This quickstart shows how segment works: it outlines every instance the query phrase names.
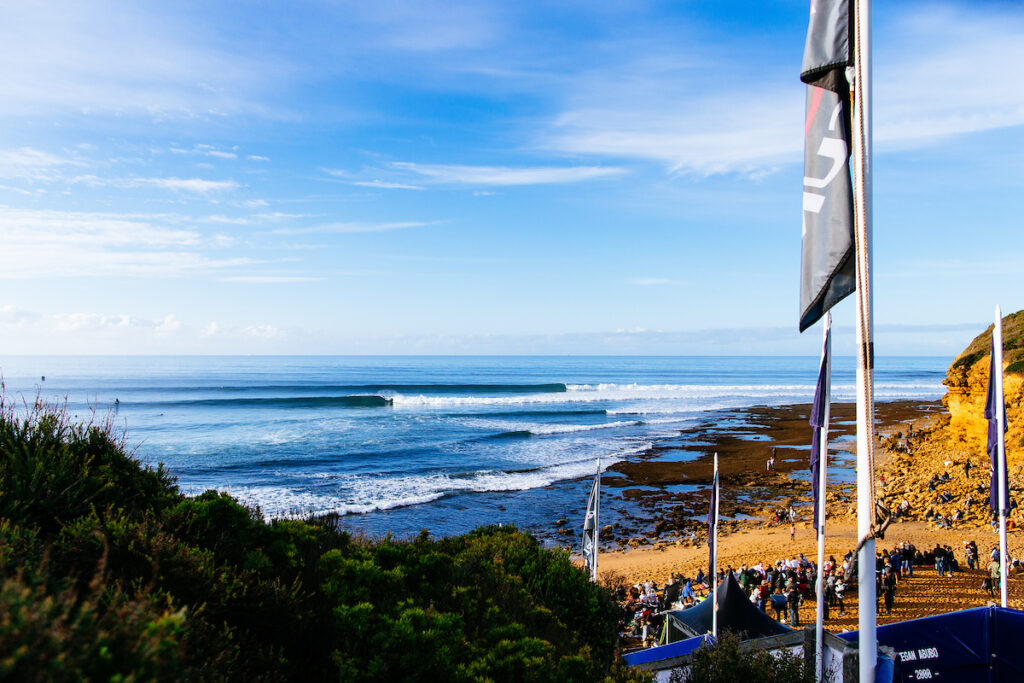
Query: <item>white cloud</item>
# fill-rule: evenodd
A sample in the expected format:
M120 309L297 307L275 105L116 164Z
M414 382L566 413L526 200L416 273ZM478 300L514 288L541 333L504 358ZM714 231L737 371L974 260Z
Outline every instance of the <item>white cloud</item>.
M140 115L156 119L179 118L184 119L247 112L266 113L256 102L269 83L279 82L291 69L279 55L254 50L243 52L218 36L215 23L197 20L194 13L170 4L148 4L113 1L99 5L60 0L44 3L0 3L0 72L4 73L4 97L0 99L0 112L28 115L55 112L92 115L98 113Z
M51 181L61 177L60 167L69 166L81 166L85 164L81 160L60 156L28 146L15 149L0 150L0 177L27 180Z
M274 284L297 283L320 281L326 280L322 277L300 276L286 276L263 275L259 276L231 276L219 278L220 282L255 284Z
M571 83L564 107L538 139L539 147L565 153L615 159L640 159L661 163L671 170L707 174L735 172L758 176L780 164L801 161L804 88L790 71L766 69L755 83L742 71L747 64L726 56L723 47L691 45L658 58L647 55L622 67L582 75ZM970 11L915 5L896 9L897 15L876 32L874 63L874 137L877 150L931 145L946 136L1024 125L1024 88L1009 86L1020 81L1017 65L1024 62L1024 15L1018 10L972 6ZM697 55L702 52L719 58L711 68ZM694 61L701 59L704 63L695 78Z
M292 235L326 233L353 233L382 232L410 228L423 227L436 224L432 222L404 221L406 222L337 222L308 227L283 228L274 230L273 234Z
M587 166L557 167L519 167L420 164L408 162L395 162L390 165L396 169L415 174L436 183L458 185L514 186L529 185L570 183L622 174L626 169L615 167Z
M248 155L246 158L251 161L268 162L271 160L268 157L259 155Z
M184 179L172 177L170 178L143 178L131 179L124 182L131 184L151 185L162 188L190 192L203 195L237 189L240 185L233 180L219 181L196 178Z
M683 285L684 283L673 279L656 277L638 277L631 280L632 283L640 286L674 286Z
M353 185L366 187L386 189L424 190L424 187L405 183L383 181L381 180L374 180L372 181L364 181L352 182Z
M1 278L93 276L112 275L170 275L217 270L255 263L252 259L237 257L218 258L205 254L204 250L224 246L224 239L218 235L207 237L197 231L172 226L183 217L163 214L117 214L0 208L0 241L4 246L5 267L0 273Z

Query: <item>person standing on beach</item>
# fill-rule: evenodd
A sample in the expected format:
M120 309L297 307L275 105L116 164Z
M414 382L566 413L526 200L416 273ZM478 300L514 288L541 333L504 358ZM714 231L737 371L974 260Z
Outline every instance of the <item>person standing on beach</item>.
M794 582L790 587L786 597L786 601L789 609L790 625L794 628L800 628L799 613L799 609L801 598L799 591Z
M896 576L891 567L886 567L882 579L882 589L886 614L888 615L892 613L894 602L894 598L898 581Z
M791 523L790 527L791 541L792 542L796 541L795 540L795 535L796 529L795 524Z
M773 446L771 454L767 462L766 468L768 472L773 472L775 463L776 453L776 448Z

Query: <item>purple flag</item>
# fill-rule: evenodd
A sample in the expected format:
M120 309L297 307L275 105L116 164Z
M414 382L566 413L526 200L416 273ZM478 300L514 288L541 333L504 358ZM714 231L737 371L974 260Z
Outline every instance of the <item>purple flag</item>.
M820 441L825 423L825 413L826 409L828 380L828 353L831 330L829 330L826 335L814 400L812 406L809 422L812 427L812 436L810 460L814 514L813 527L816 531L819 527L819 495L824 495L824 492L819 491L820 457Z
M718 471L716 470L714 474L712 485L712 490L707 521L708 527L709 561L709 573L710 581L709 585L714 586L716 581L716 574L717 572L714 561L716 540L717 505L719 493L719 484Z
M999 464L998 443L999 436L998 431L996 384L995 379L997 370L995 366L994 337L990 345L990 367L984 416L988 421L987 450L990 460L990 508L994 515L999 512L998 477ZM1004 500L1007 508L1005 512L1009 513L1009 501L1008 478L1006 474L1004 462ZM1003 428L1004 434L1007 429L1005 403L1001 406Z
M850 11L846 0L813 0L801 75L802 81L808 84L805 125L805 159L799 328L801 332L815 323L833 306L855 290L854 229L852 187L849 162L851 136L849 87L844 71L852 62L849 37Z

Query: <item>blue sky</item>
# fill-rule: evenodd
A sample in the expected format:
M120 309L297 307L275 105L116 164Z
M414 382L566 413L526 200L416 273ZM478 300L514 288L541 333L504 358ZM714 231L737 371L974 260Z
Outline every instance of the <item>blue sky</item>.
M808 0L764 2L293 2L93 2L5 3L0 9L0 332L3 353L438 353L815 354L821 331L797 334L804 89L798 80ZM1021 279L1024 122L1024 7L1017 3L878 2L874 8L875 188L875 317L878 354L953 355L987 323L997 302L1008 312L1024 307ZM837 352L853 353L853 299L834 308Z

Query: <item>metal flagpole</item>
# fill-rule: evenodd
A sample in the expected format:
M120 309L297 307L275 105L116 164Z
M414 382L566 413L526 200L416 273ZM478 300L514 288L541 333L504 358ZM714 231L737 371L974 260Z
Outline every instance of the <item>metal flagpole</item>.
M855 217L857 338L857 447L858 535L860 546L858 556L859 670L861 683L873 683L877 655L876 624L877 598L876 594L874 520L874 418L872 385L873 365L871 257L872 247L872 191L871 13L871 0L856 0L854 32L855 54L853 72L854 213Z
M830 413L831 345L830 333L831 321L831 314L827 313L825 319L823 349L825 360L824 415L820 435L818 497L818 543L816 592L817 600L817 609L815 630L816 644L815 660L816 670L816 680L820 683L824 675L823 628L824 593L824 580L823 571L825 551L826 498L828 437Z
M717 578L718 564L717 560L718 552L717 533L719 517L720 491L718 456L717 451L714 455L714 475L713 482L715 501L713 533L712 560L712 575L710 578L713 587L712 596L712 634L717 642L718 632Z
M993 353L994 357L993 368L995 372L995 384L997 432L998 444L997 448L999 524L1000 542L1000 575L1001 607L1007 608L1007 538L1006 515L1007 506L1006 493L1006 462L1005 458L1003 377L1002 350L1001 310L997 304L995 311L995 321L993 331Z

